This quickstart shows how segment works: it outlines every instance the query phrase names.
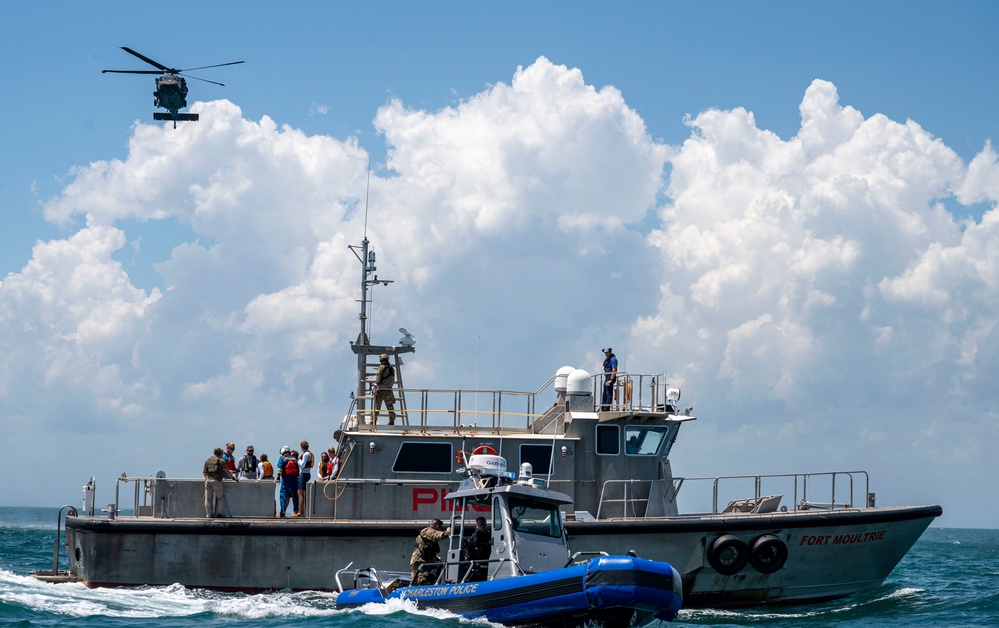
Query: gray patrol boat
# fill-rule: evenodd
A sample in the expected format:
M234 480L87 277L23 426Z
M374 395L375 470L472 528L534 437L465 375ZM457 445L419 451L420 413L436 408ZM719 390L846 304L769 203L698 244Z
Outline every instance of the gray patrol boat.
M611 405L600 405L603 375L563 366L536 391L412 389L403 386L403 356L415 351L415 340L407 331L396 345L372 345L367 332L368 290L379 282L367 237L353 250L361 265L360 333L351 347L357 358L357 386L348 412L333 434L339 466L336 478L308 485L305 518L276 518L273 481L226 483L225 518L205 518L202 478L130 477L116 480L113 503L96 512L93 481L86 487L83 508L65 506L60 513L51 569L34 572L41 579L80 581L91 587L179 584L225 591L336 590L336 571L344 565L408 564L415 536L430 518L448 516L454 502L445 498L459 487L464 459L479 447L491 447L517 467L528 462L538 477L573 500L564 522L574 550L634 555L671 564L681 573L685 608L720 607L827 600L878 587L942 510L939 505L877 507L866 471L848 471L690 478L673 475L669 457L681 427L696 418L679 404L680 392L663 373L618 373ZM395 367L396 422L374 421L372 384L382 353ZM679 500L702 504L700 512L681 512ZM67 548L68 568L60 569L60 546ZM204 569L224 561L228 569Z

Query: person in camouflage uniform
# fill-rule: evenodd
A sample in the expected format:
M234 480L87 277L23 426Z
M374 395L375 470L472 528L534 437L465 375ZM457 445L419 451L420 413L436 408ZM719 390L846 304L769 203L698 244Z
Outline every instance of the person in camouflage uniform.
M389 413L389 418L388 425L394 425L396 416L394 409L394 401L393 388L395 381L395 376L394 369L389 363L388 355L383 353L380 357L380 364L376 374L373 391L375 395L373 418L372 424L377 424L377 420L382 403L384 403Z
M440 567L436 567L420 570L421 566L427 563L441 563L439 540L450 536L450 527L444 528L442 521L436 518L431 520L430 525L420 531L416 539L416 545L411 558L411 567L412 571L411 580L411 585L427 585L436 582Z

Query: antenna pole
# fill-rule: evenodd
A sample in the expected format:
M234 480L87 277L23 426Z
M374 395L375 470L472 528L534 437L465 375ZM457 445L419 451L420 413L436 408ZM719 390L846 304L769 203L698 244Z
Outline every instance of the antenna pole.
M369 153L368 159L368 163L366 177L366 186L365 205L363 229L363 234L366 242L366 234L368 211L368 207L370 187L370 177L371 169L370 162L371 158Z

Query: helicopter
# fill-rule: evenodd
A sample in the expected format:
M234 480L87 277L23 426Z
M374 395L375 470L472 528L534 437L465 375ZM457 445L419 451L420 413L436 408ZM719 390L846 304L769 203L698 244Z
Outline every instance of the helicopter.
M154 106L166 109L169 113L153 112L153 120L172 120L175 129L177 121L199 121L199 114L193 113L179 113L180 109L187 107L186 97L188 93L187 83L183 73L196 70L240 64L245 61L239 61L185 69L169 68L123 45L120 49L159 69L155 70L102 70L103 73L153 74L159 76L155 79L156 89L153 93L154 97ZM222 83L187 75L187 77L209 83L224 86Z

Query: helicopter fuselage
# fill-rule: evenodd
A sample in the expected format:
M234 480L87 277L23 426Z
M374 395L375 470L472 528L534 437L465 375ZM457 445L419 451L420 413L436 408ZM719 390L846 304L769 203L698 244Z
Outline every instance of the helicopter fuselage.
M163 108L175 115L181 109L187 107L186 97L188 92L186 80L182 77L175 74L166 74L156 79L156 89L153 93L154 97L154 106Z

